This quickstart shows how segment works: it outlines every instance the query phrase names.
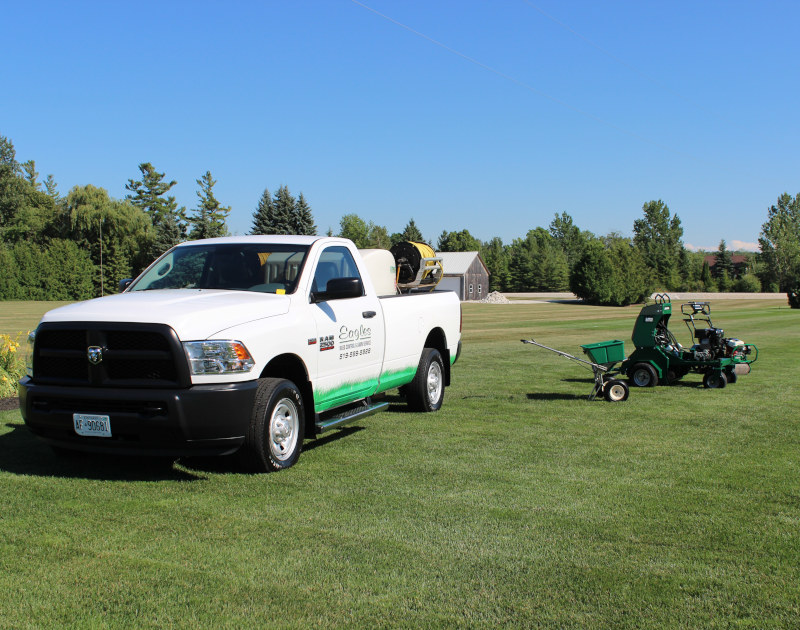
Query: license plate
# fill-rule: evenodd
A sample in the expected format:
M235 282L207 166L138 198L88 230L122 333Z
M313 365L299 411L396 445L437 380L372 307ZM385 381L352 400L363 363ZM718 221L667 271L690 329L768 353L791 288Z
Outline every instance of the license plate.
M78 414L73 414L74 429L76 433L82 436L105 437L111 437L110 417L105 415Z

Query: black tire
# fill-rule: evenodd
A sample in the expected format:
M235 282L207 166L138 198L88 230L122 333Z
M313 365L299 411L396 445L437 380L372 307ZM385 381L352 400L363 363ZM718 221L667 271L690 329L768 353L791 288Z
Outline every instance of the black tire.
M737 382L738 378L738 376L735 371L731 371L726 373L727 381L728 384L733 384Z
M637 387L654 387L658 382L658 376L654 367L650 364L641 362L633 365L628 371L628 377L632 384Z
M716 389L723 389L727 384L727 378L724 372L716 372L712 371L706 373L703 378L703 384L705 388Z
M419 363L417 371L413 380L408 386L407 393L407 401L410 408L414 411L430 412L439 410L443 403L445 383L445 372L443 359L438 350L431 348L424 348Z
M627 400L629 393L629 387L623 380L611 379L605 383L603 393L605 400L609 402L621 402Z
M240 456L245 466L253 472L267 472L285 469L295 464L300 456L305 428L305 410L301 393L295 384L285 379L265 378L260 379L250 420L250 424Z

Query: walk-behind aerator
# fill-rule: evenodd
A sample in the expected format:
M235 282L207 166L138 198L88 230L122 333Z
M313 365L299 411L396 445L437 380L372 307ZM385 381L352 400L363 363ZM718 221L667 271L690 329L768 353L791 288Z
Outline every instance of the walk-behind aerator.
M637 319L632 336L636 350L620 365L620 371L627 374L632 384L639 387L650 387L659 383L669 385L691 372L703 374L703 385L707 388L723 388L729 383L735 383L738 376L750 373L750 366L758 357L758 347L734 338L724 338L724 330L714 327L710 317L711 307L709 302L691 301L681 305L681 312L691 335L692 345L687 348L680 344L667 326L673 310L670 298L667 294L657 294L654 303L643 307Z

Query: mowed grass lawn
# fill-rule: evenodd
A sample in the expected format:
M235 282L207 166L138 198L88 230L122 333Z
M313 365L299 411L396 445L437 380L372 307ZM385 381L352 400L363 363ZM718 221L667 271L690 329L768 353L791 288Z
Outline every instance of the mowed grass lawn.
M243 475L227 460L182 460L174 463L106 458L59 458L27 432L16 410L0 414L0 627L138 627L352 627L797 628L800 624L800 315L777 300L712 300L715 325L761 349L753 372L723 390L705 390L695 374L672 386L633 390L626 403L588 402L593 376L578 364L518 340L526 338L581 356L580 344L622 338L631 352L630 334L639 307L603 308L561 303L464 306L464 350L439 414L410 414L396 397L389 410L316 443L309 441L297 467L277 474ZM28 329L42 306L29 303L5 329ZM684 344L689 338L676 316L672 328Z

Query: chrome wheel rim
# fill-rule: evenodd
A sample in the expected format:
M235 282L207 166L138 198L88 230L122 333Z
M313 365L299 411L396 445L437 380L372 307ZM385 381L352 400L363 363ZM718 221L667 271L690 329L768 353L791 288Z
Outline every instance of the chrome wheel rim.
M298 440L299 426L299 419L298 410L294 402L288 398L283 398L275 405L269 424L269 449L272 456L279 461L284 461L290 458L293 453Z
M441 365L435 361L431 363L427 376L427 391L430 404L433 405L437 404L441 397L443 385L442 372Z

